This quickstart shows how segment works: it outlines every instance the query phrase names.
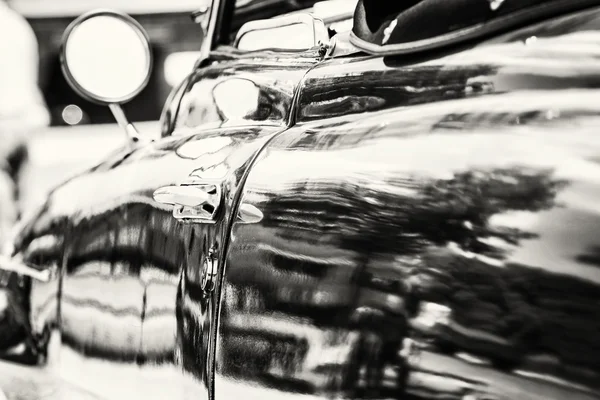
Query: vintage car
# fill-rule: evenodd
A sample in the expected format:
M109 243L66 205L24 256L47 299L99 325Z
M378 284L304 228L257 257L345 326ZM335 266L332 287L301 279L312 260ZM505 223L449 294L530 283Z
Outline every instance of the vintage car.
M35 375L44 374L78 388L77 398L178 399L341 399L580 400L600 397L600 0L415 0L402 2L359 0L347 16L345 0L313 4L289 1L299 10L263 19L241 19L234 10L246 1L215 0L195 14L205 34L196 68L173 90L164 108L158 140L138 133L119 106L140 92L149 77L151 59L144 30L127 15L105 9L85 14L71 24L64 35L63 69L73 89L89 100L108 105L128 137L123 147L98 164L56 187L41 206L19 224L0 261L3 287L0 339L4 372L11 366ZM15 382L0 372L0 386L10 398Z

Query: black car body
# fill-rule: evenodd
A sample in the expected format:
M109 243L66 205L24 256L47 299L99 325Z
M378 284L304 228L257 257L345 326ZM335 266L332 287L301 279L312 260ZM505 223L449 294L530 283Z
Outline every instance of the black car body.
M483 38L435 50L401 55L369 55L349 46L339 55L320 46L304 51L241 51L230 46L231 3L224 2L210 55L174 92L164 111L162 139L133 148L127 146L93 168L57 187L37 213L24 221L14 242L13 259L28 265L28 275L7 274L9 296L4 358L55 367L62 375L100 397L163 398L250 398L310 396L314 398L482 399L600 399L600 213L600 142L598 135L600 104L600 6L591 3ZM209 198L200 208L170 207L155 201L152 196L165 187L205 190Z

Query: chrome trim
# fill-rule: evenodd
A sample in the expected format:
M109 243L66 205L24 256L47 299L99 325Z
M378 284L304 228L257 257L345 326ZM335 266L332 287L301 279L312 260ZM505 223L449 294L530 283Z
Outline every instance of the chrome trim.
M347 56L351 55L355 55L361 52L361 50L352 44L350 40L350 32L345 32L339 33L332 37L328 51L325 58L333 58Z
M126 135L129 140L128 143L133 144L142 142L143 136L139 134L139 132L135 126L129 121L120 104L116 103L112 103L107 105L108 106L116 121L120 128L124 130Z
M238 223L249 224L257 223L261 222L264 217L264 215L258 208L251 204L243 203L239 206L237 221Z
M169 205L173 205L173 218L186 222L203 223L214 223L222 204L222 184L195 180L190 180L178 185L165 186L154 191L153 196L154 200L159 203Z
M204 260L202 268L202 275L200 284L201 288L205 295L209 295L213 291L215 287L215 283L218 275L218 265L219 261L216 249L213 246L209 251Z
M211 5L206 12L208 16L208 20L205 25L202 23L200 23L204 30L204 37L201 45L200 52L200 56L196 65L200 65L203 60L207 59L210 53L215 47L214 39L217 26L218 18L221 7L221 0L213 0ZM197 21L202 17L197 17L196 20Z

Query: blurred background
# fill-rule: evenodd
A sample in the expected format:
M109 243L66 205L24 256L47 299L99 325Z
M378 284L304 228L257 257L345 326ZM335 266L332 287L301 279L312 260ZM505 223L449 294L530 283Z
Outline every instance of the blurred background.
M75 93L67 83L61 71L59 54L63 34L69 23L82 13L99 8L110 8L120 10L132 16L142 25L149 35L154 63L149 85L134 99L123 106L130 121L136 122L139 130L157 132L160 113L171 88L189 72L197 58L202 38L201 27L192 21L190 13L198 8L202 1L195 0L10 0L8 4L25 18L35 33L39 49L39 85L50 114L50 126L29 137L29 161L21 175L21 209L25 211L43 200L48 190L75 172L96 162L124 142L124 133L116 124L108 107L91 103ZM77 149L82 151L65 151L65 149Z

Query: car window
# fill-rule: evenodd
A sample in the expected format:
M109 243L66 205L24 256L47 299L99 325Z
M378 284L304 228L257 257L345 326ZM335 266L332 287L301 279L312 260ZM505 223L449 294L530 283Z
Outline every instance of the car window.
M231 44L240 27L247 22L255 20L272 18L278 16L287 15L301 12L304 13L310 13L323 20L328 28L334 33L346 30L350 30L352 26L352 16L358 0L297 0L293 1L287 0L236 0L236 7L232 23L232 31L230 37Z

